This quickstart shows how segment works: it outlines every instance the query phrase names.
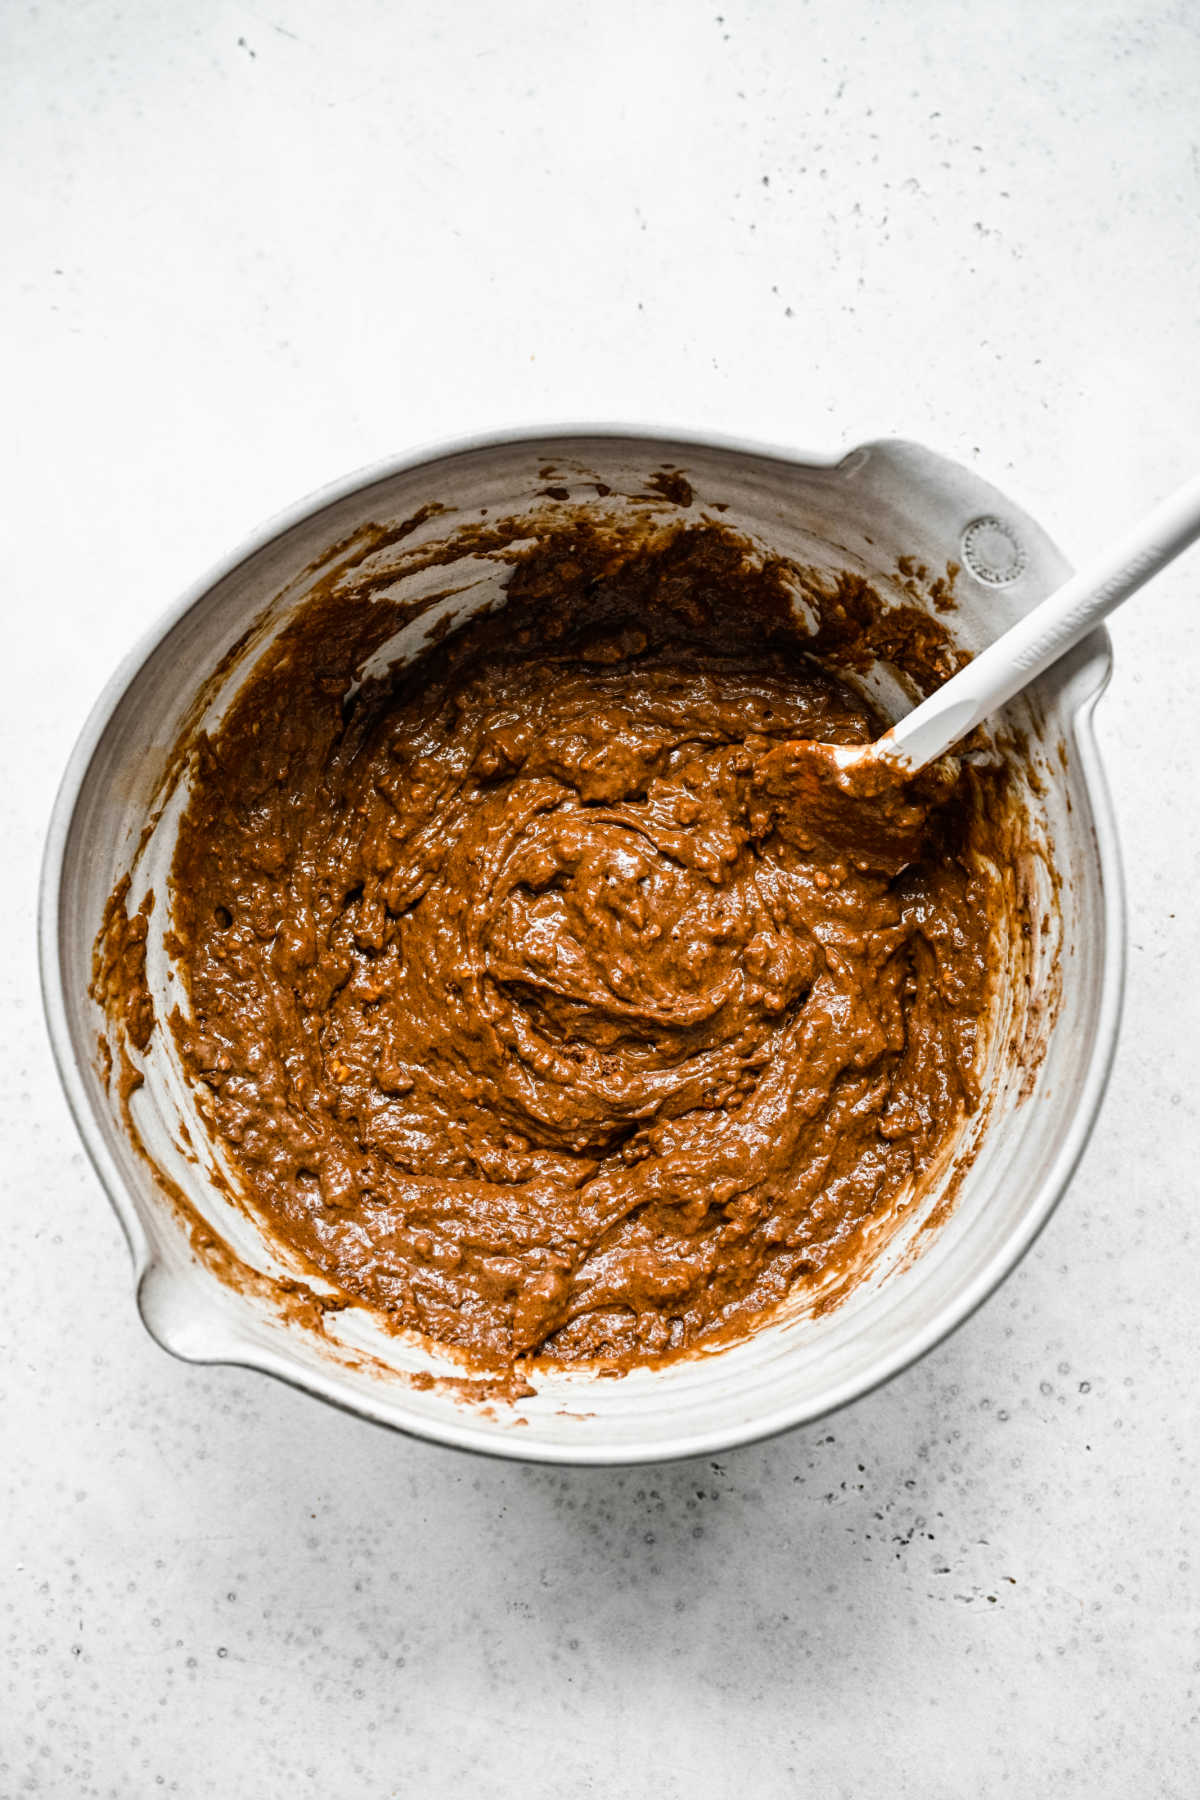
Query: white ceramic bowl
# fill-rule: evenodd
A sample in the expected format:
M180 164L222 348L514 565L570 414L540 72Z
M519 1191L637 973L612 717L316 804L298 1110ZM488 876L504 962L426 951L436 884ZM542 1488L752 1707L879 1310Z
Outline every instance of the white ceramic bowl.
M972 1311L1026 1251L1067 1185L1096 1113L1116 1040L1123 966L1123 907L1116 840L1091 719L1112 667L1108 634L1098 631L1008 711L1008 722L1027 734L1035 774L1027 801L1062 882L1057 906L1033 945L1030 988L1014 996L991 1074L992 1104L948 1218L926 1229L938 1196L931 1191L843 1305L821 1316L790 1316L721 1351L603 1382L579 1372L540 1379L537 1396L512 1406L472 1402L439 1385L412 1385L412 1372L454 1372L416 1344L383 1334L360 1309L330 1315L327 1337L279 1311L267 1281L233 1288L196 1257L169 1196L131 1144L95 1063L100 1016L88 995L92 947L107 895L131 861L180 727L199 687L253 623L258 629L206 716L215 716L264 640L303 597L324 554L367 522L395 524L431 500L453 509L424 528L439 537L458 519L530 510L553 469L564 484L602 481L618 495L642 492L647 474L667 463L684 469L700 504L724 502L727 524L804 563L865 569L887 591L903 554L940 572L950 560L964 565L950 626L965 648L979 650L1065 577L1066 564L1039 526L978 477L912 444L882 441L831 459L676 434L593 427L484 438L433 449L351 477L268 524L174 606L127 658L101 696L70 759L50 825L41 896L41 963L50 1035L73 1115L131 1244L140 1312L154 1338L184 1360L259 1368L370 1419L448 1444L514 1457L586 1464L650 1461L713 1452L810 1420L861 1395L926 1352ZM132 1109L151 1156L249 1265L271 1275L284 1267L177 1144L180 1119L202 1130L160 1030ZM164 894L180 795L173 795L135 866L133 902L146 884ZM484 565L481 582L450 603L462 617L496 594L502 572ZM162 904L156 908L148 964L151 987L163 993Z

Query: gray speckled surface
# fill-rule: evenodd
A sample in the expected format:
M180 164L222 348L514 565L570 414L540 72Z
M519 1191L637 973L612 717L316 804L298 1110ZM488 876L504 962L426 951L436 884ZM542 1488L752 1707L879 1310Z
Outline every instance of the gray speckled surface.
M5 243L20 245L4 292L7 702L1 812L11 931L4 944L3 1223L8 1301L0 1327L0 1796L138 1796L722 1794L1192 1796L1200 1779L1200 1583L1193 1554L1197 1452L1198 925L1191 728L1200 655L1197 560L1173 570L1114 624L1119 666L1101 724L1130 868L1131 960L1125 1031L1102 1121L1060 1214L1003 1292L922 1366L831 1422L711 1463L578 1475L480 1463L389 1437L256 1377L173 1365L140 1332L118 1231L73 1136L41 1032L33 951L34 876L53 786L87 704L139 627L260 517L346 467L438 435L546 416L639 416L831 448L885 431L921 438L1006 485L1078 556L1191 470L1196 453L1200 24L1184 4L866 5L455 6L153 5L6 10Z

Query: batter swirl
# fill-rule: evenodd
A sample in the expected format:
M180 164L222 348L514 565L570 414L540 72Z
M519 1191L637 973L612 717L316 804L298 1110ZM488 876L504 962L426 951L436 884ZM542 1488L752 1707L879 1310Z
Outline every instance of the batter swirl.
M492 1367L520 1358L648 1360L747 1324L848 1251L859 1228L913 1189L972 1106L989 1005L992 880L978 777L968 771L929 817L920 858L896 875L852 842L833 848L812 834L769 753L792 738L859 741L880 723L788 620L775 577L719 529L707 527L599 558L583 533L518 563L505 612L469 625L408 669L353 690L364 661L387 633L383 602L343 598L305 614L269 651L214 738L205 739L173 866L173 919L190 1008L172 1024L206 1112L255 1214L346 1293Z

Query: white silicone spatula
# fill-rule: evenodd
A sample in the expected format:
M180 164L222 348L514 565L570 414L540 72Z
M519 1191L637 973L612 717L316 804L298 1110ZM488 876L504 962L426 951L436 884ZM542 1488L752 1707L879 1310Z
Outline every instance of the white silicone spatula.
M1199 475L1162 502L1116 544L1043 601L875 742L862 746L822 745L822 753L837 770L859 782L876 773L884 781L915 774L945 754L981 721L1045 671L1135 591L1200 537L1200 479Z

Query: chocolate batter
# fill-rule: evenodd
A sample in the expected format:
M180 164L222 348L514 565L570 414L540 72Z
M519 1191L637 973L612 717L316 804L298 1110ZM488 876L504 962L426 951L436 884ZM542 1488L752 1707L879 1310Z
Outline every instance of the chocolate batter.
M204 740L172 870L173 943L190 1005L170 1021L190 1077L254 1214L344 1292L492 1368L520 1359L646 1361L740 1329L852 1251L858 1231L914 1189L974 1105L989 1008L994 895L984 777L965 767L951 786L900 799L915 859L876 855L870 828L834 843L805 786L788 780L790 740L864 741L882 728L860 697L812 652L861 663L875 646L917 675L954 666L944 628L911 608L887 608L850 576L821 605L815 636L794 622L789 580L720 526L688 524L624 539L569 519L514 556L508 603L383 680L360 682L363 665L397 624L386 600L353 593L318 600L268 651L214 737Z

